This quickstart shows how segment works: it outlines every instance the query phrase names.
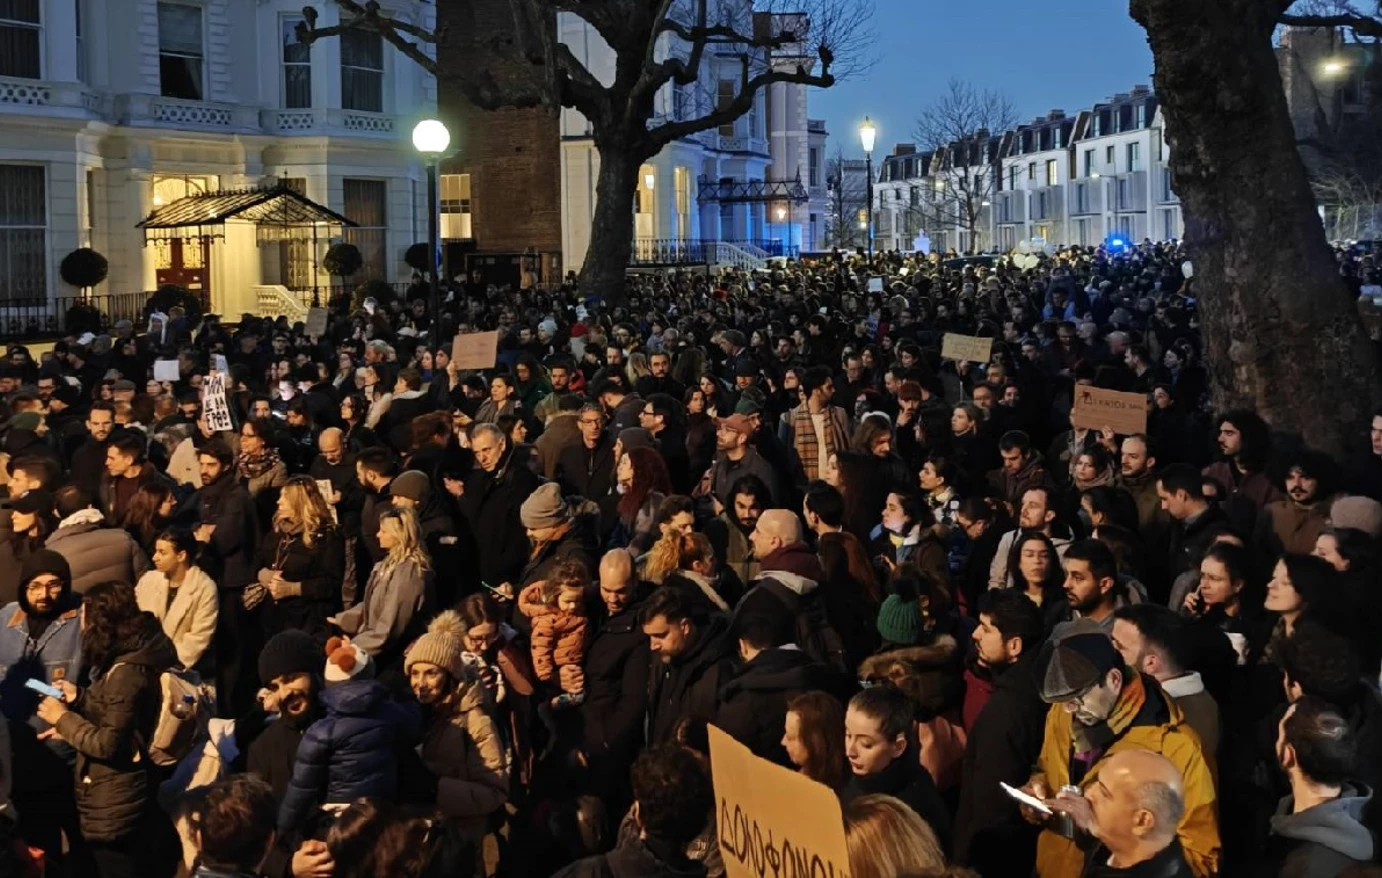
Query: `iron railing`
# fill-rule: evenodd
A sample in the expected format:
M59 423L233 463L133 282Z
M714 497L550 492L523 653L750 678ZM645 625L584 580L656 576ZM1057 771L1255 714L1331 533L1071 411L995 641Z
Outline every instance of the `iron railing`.
M326 306L335 298L343 294L352 295L364 282L343 285L320 285L316 287L288 287L289 293L297 299L305 307ZM398 298L406 301L409 289L414 285L410 282L395 282L386 284Z
M777 257L798 258L800 247L780 239L741 240L685 239L659 239L637 238L632 242L630 264L636 266L699 265L712 263L716 254L715 245L720 244L732 245L764 258Z
M56 296L49 298L35 298L0 300L0 341L19 341L56 338L69 333L108 333L115 322L124 319L132 320L138 329L146 317L146 306L153 292L139 291L135 292Z

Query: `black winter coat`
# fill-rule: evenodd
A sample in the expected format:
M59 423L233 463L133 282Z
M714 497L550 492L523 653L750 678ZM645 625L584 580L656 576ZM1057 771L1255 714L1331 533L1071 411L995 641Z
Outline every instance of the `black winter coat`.
M725 616L717 615L701 624L694 641L683 655L666 664L652 655L648 694L648 744L656 744L672 741L678 722L687 717L708 722L712 720L721 683L728 676L728 663L732 648L728 633L729 621Z
M877 794L890 795L904 802L928 824L935 834L943 850L950 850L951 824L949 812L929 773L920 763L918 753L910 747L879 774L863 776L853 775L841 796L842 802L847 803L860 795Z
M266 639L284 630L301 629L324 643L329 633L326 618L342 610L341 588L345 570L344 537L339 530L333 528L315 538L313 547L306 546L301 534L287 534L272 530L258 548L256 569L276 569L282 571L284 581L300 583L302 595L276 600L269 596L263 603L263 626Z
M805 652L795 648L772 648L764 651L733 671L721 685L714 723L758 756L786 767L793 767L781 743L789 698L802 692L816 690L833 692L842 688L828 667L814 662Z
M253 565L259 529L255 505L245 488L240 485L234 471L227 471L213 483L200 489L191 500L199 522L216 524L210 540L202 551L198 565L222 588L243 588L256 580L257 568Z
M527 561L529 542L519 516L521 504L540 484L539 478L530 470L514 461L510 452L493 474L477 467L466 476L464 493L459 502L461 513L469 526L475 546L471 556L477 559L481 579L493 586L517 581Z
M1023 820L1015 802L1001 790L1000 781L1019 788L1027 782L1041 749L1048 707L1040 698L1040 655L1035 643L1019 660L996 676L993 693L970 727L963 759L959 806L955 821L954 861L986 875L1026 874L1034 861L1037 831Z
M108 666L93 675L93 680L55 727L76 752L75 797L83 836L87 841L106 842L124 839L137 830L148 809L153 807L158 783L149 775L152 767L139 742L151 740L159 713L161 673L177 664L176 650L152 615L144 614L141 627L128 643L120 644Z
M611 493L615 479L615 462L613 458L613 438L606 434L594 450L587 449L583 442L563 448L558 458L556 478L562 488L563 495L578 495L598 503Z

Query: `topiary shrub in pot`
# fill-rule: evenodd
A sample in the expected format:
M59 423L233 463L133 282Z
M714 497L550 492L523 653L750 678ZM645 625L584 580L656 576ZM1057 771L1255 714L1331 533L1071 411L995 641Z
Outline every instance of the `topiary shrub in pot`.
M60 276L64 282L85 292L104 281L108 277L109 267L108 261L100 252L88 247L84 247L72 251L63 258L60 264Z

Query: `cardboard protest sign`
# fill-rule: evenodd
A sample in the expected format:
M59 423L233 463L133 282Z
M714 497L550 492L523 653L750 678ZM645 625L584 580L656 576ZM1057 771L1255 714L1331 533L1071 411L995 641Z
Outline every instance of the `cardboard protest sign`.
M880 293L884 291L884 277L870 277L867 283L867 292L876 292Z
M492 368L496 362L499 332L495 331L458 334L454 338L451 358L459 370L475 370Z
M154 362L153 373L154 380L161 382L167 381L174 382L180 380L180 373L178 360L157 360Z
M1075 387L1075 398L1071 421L1074 427L1101 431L1105 427L1111 427L1116 434L1127 435L1146 432L1148 402L1145 394L1120 392L1084 385Z
M975 363L987 363L991 356L993 339L969 336L952 333L945 333L943 337L942 356L945 359Z
M322 307L313 307L308 309L305 322L305 332L307 336L320 338L326 334L328 315L327 309Z
M728 878L759 878L764 874L847 877L850 873L840 803L834 792L825 786L761 758L715 726L708 727L718 842Z
M204 383L203 412L209 429L216 432L232 431L234 427L227 401L224 373L211 372Z

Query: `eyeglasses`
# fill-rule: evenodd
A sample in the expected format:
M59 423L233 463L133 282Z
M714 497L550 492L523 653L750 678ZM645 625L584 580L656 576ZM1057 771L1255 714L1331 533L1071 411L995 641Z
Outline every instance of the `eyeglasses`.
M598 427L602 425L602 420L598 418L580 418L577 423L581 426L585 426Z

